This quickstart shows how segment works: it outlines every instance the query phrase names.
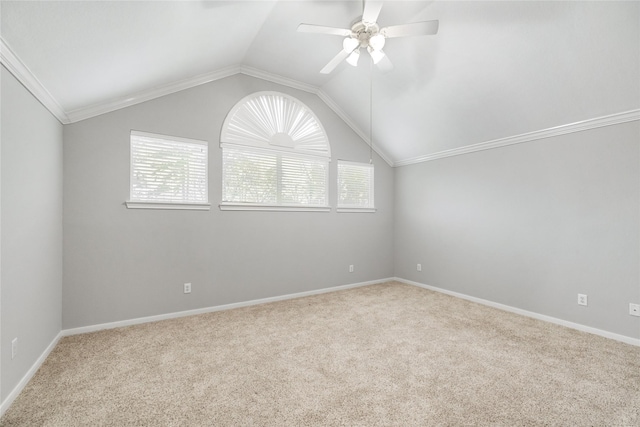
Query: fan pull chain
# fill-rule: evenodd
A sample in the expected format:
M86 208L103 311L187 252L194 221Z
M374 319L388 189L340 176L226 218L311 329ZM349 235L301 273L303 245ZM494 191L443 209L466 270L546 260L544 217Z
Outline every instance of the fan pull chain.
M370 145L370 164L373 164L373 69L374 63L371 57L370 68Z

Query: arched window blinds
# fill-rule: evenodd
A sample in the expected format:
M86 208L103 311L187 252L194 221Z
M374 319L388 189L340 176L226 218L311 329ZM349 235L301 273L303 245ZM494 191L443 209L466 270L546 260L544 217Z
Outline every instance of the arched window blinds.
M223 185L221 209L309 210L328 210L328 165L331 157L329 144L325 131L313 112L296 98L277 92L258 92L246 97L236 104L229 113L223 125L221 136Z

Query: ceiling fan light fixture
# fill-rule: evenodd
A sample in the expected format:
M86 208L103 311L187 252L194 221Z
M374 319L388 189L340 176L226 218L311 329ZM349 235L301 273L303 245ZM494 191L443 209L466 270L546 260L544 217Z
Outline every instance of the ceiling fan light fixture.
M382 49L384 47L386 38L381 34L376 34L369 39L369 45L373 50L378 51Z
M355 67L357 66L357 64L360 54L359 49L356 49L347 57L346 62Z
M437 34L439 26L439 20L426 21L381 27L377 22L383 4L383 0L363 0L363 14L353 22L350 29L311 24L301 24L297 27L299 32L335 35L344 37L343 42L343 48L319 72L323 74L329 74L341 63L346 60L350 65L356 67L360 54L360 50L366 48L372 59L372 63L377 65L383 73L393 69L393 65L382 50L386 43L386 38L395 38L413 36L433 35Z
M344 39L343 44L343 48L345 52L349 53L353 52L360 43L357 39L350 37L348 37Z
M374 64L378 64L378 62L384 58L385 54L382 50L375 50L370 47L369 45L368 49L367 49L372 59Z

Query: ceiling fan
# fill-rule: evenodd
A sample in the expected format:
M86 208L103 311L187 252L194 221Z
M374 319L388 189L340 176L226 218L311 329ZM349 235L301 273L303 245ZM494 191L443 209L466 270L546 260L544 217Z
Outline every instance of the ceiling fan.
M425 21L391 26L380 28L377 22L382 6L382 1L364 0L363 14L360 20L354 23L350 29L345 29L302 23L297 27L297 32L315 33L344 36L343 48L320 72L324 74L330 74L342 60L346 60L351 66L356 66L359 58L361 49L366 49L377 66L384 71L388 71L394 67L383 51L386 39L400 37L438 34L439 20Z

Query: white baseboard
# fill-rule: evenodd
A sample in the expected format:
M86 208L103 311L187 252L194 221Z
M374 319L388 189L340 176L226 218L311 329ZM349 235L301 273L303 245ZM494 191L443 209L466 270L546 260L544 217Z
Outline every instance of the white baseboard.
M158 321L201 314L238 308L267 303L297 298L337 291L395 280L391 278L382 279L338 286L284 295L222 305L184 311L118 321L63 330L62 335L67 336L133 325Z
M55 337L19 382L9 394L2 403L0 407L0 418L6 412L13 402L38 370L64 334L61 330Z
M397 277L392 280L434 291L456 297L484 305L532 318L563 326L573 329L593 334L640 347L640 339L614 333L583 325L560 319L510 306L479 298L456 292Z
M395 279L390 278L337 286L333 287L253 300L242 302L171 313L100 324L70 329L62 330L53 340L21 380L3 402L0 407L0 417L3 415L38 370L62 337L103 330L169 319L189 316L255 305L291 299L337 291L358 287L387 282Z
M178 312L119 321L63 330L56 336L0 406L0 417L3 415L34 375L63 336L67 336L151 322L195 315L238 308L326 293L392 281L396 281L453 296L495 308L590 333L640 347L640 339L625 336L536 313L479 298L401 278L394 277L327 288L253 300Z

